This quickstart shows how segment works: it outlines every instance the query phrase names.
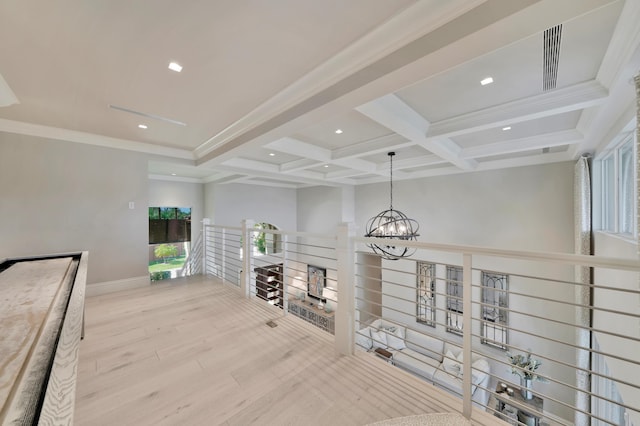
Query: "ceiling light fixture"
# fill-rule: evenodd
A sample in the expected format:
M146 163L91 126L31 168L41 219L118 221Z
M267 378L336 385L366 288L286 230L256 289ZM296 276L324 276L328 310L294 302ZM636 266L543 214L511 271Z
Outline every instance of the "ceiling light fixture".
M176 176L176 173L171 173L172 176Z
M480 81L481 85L487 85L493 83L493 78L491 77L487 77Z
M390 208L369 219L366 227L367 231L365 237L392 239L407 241L417 241L419 225L417 221L409 218L403 213L398 210L393 210L393 174L392 159L396 152L389 152L388 155L390 159ZM404 257L408 257L414 254L417 249L408 247L397 247L391 242L386 243L377 243L367 244L374 252L387 259L394 260Z
M181 72L183 67L179 64L175 62L170 62L168 66L169 69L176 72L180 73Z
M138 128L143 129L147 129L148 127L148 126L144 124L140 124L139 123Z
M326 164L325 163L324 168L328 168L330 166Z
M269 153L269 156L273 157L274 156L277 154L273 153Z
M342 134L343 132L344 131L340 129L336 129L335 132L337 134Z
M505 131L511 130L511 126L505 126L507 127L503 127L502 130Z

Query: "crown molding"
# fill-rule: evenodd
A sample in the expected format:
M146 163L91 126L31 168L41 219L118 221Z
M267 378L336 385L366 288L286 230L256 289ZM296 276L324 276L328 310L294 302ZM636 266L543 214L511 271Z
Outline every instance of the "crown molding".
M10 120L0 118L0 130L5 132L79 143L116 149L125 150L156 155L182 159L194 160L193 153L187 150L160 146L141 142L104 136L90 133L71 130L48 126Z
M155 174L149 174L148 177L149 180L166 181L185 183L194 183L203 184L205 183L204 179L196 178L181 177L177 176L171 176Z

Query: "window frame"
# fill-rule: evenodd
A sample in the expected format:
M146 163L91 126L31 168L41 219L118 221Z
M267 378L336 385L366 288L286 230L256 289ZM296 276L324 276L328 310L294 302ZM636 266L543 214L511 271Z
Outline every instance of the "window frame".
M416 321L427 326L436 328L436 264L430 262L416 261L417 269L416 304ZM427 286L427 279L429 282Z
M488 271L481 271L481 343L491 347L506 351L509 343L508 311L509 301L509 275L504 273ZM488 313L488 307L492 307L494 312L497 312L497 318L490 319ZM496 331L501 329L504 334L501 340L496 339ZM488 332L489 328L493 328L493 339L489 339ZM503 297L498 296L496 301L496 292L503 293ZM501 282L501 288L496 290L497 286L495 284ZM488 295L490 287L493 291L493 296ZM495 285L491 287L487 285L490 281Z
M596 214L594 218L594 229L607 233L629 239L636 239L638 234L638 225L635 219L638 207L637 200L637 135L633 132L624 132L596 160L594 166L594 200L597 204L593 210ZM625 187L625 169L623 159L625 152L630 154L629 166L631 166L630 174L626 176L629 192L626 196L622 192ZM631 218L629 222L631 233L622 229L624 221L622 215L630 210Z
M455 334L462 335L464 324L462 323L463 311L463 268L460 266L446 265L446 331ZM450 292L455 288L455 293ZM461 325L457 326L459 322Z

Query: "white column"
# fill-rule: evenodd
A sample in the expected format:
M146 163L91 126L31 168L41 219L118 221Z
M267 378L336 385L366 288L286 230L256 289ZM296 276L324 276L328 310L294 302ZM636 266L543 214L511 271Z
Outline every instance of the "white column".
M355 281L354 266L354 258L355 260L353 237L355 233L355 228L353 223L344 223L338 226L336 251L337 257L337 285L338 301L335 316L335 346L336 354L346 355L350 355L354 353L355 302L354 285Z

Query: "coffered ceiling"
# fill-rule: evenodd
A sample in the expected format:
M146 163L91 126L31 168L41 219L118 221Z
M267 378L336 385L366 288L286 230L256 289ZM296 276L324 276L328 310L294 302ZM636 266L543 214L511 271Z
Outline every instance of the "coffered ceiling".
M394 180L572 160L593 150L627 119L635 98L632 77L640 71L640 0L278 0L156 1L0 0L0 131L27 134L150 153L149 172L153 178L203 182L241 182L289 187L317 185L354 185L388 180L388 152L394 150ZM170 61L182 65L181 73L167 69ZM492 84L479 83L490 76Z

